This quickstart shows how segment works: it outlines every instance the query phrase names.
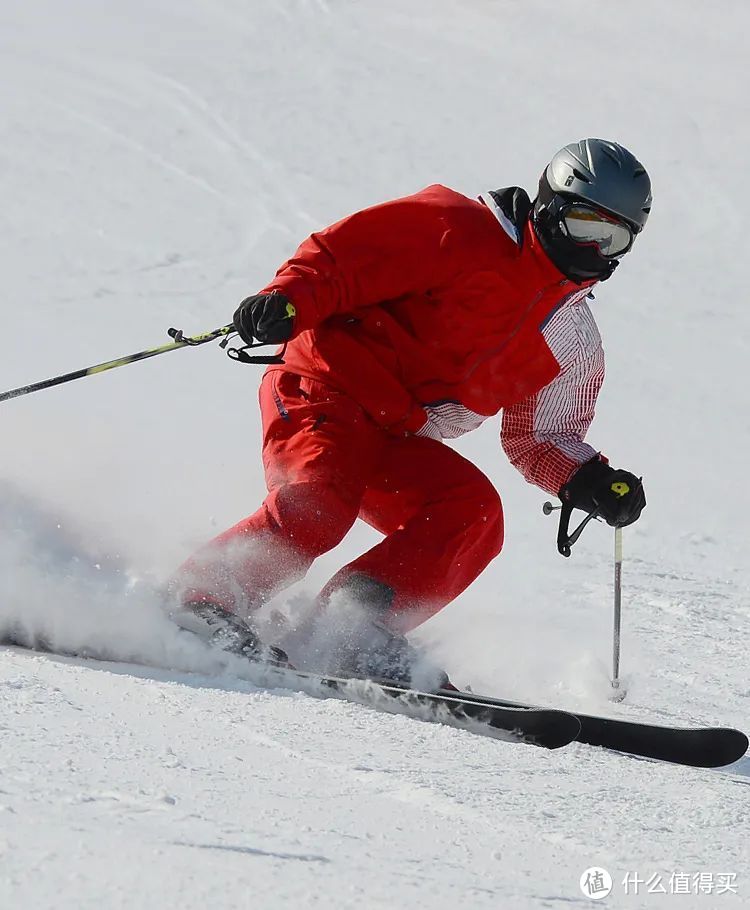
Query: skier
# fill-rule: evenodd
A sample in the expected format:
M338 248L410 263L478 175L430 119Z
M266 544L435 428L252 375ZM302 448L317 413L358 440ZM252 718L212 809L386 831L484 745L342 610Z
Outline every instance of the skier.
M543 171L534 201L519 186L493 191L473 200L440 185L360 211L307 238L264 289L242 301L232 320L243 341L282 344L284 364L269 367L259 387L267 497L257 511L211 541L181 567L176 582L180 606L174 617L183 626L259 654L252 614L278 592L303 576L316 558L340 543L359 516L385 536L378 544L336 573L318 597L310 638L323 623L327 644L318 669L413 682L419 657L404 635L458 597L499 553L504 540L501 499L483 472L441 441L460 436L502 410L501 443L510 460L530 482L581 510L598 509L609 525L624 526L637 520L646 502L641 483L631 472L612 468L605 457L584 441L605 371L601 339L587 302L596 283L609 279L646 224L651 205L650 179L642 165L621 144L590 138L562 148Z

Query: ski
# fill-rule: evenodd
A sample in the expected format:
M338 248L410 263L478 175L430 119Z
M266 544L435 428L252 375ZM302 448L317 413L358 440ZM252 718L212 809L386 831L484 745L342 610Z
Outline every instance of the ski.
M748 737L740 730L723 727L686 727L664 726L571 712L580 722L581 730L577 738L579 742L641 757L696 767L708 768L721 767L739 760L748 750ZM468 697L478 704L531 709L536 706L510 701L472 695Z
M469 730L474 733L522 742L550 749L560 748L576 740L580 733L580 721L571 713L555 709L495 704L482 700L476 701L471 694L444 690L436 693L423 692L380 680L374 681L303 673L292 671L297 678L310 680L323 687L334 690L348 700L353 700L377 709Z
M422 720L467 730L476 734L553 749L560 748L576 740L580 732L580 722L573 714L555 709L508 706L475 701L470 694L444 691L439 693L422 692L382 681L377 681L304 672L279 664L249 662L253 669L254 682L271 687L293 689L304 683L322 693L333 692L345 699L387 712L401 714ZM98 654L88 649L78 651L52 648L49 643L39 638L30 644L19 636L6 635L0 639L0 645L18 647L55 656L102 662L121 662L103 652Z
M575 741L639 757L704 768L722 767L740 759L748 750L748 737L740 730L723 727L686 727L664 726L579 713L445 689L433 693L423 692L384 680L369 680L304 672L280 665L253 663L260 684L288 689L305 684L323 692L332 691L343 698L381 710L468 730L473 733L555 749ZM66 657L98 661L118 661L110 655L89 652L75 653L50 648L46 642L37 640L31 649ZM0 644L30 648L27 643L6 635Z

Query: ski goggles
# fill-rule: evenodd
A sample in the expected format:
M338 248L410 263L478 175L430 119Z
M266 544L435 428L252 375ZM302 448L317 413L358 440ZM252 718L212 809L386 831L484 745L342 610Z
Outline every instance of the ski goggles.
M606 258L621 256L629 250L635 240L635 232L629 225L589 206L577 202L564 206L560 214L560 225L569 238L574 242L585 245L592 244L596 246L600 254Z

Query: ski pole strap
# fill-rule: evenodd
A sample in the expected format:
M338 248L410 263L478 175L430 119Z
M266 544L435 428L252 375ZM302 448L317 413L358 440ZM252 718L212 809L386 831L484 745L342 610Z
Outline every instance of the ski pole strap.
M280 354L272 355L250 355L246 353L249 349L265 346L261 343L248 345L238 348L235 347L227 348L228 338L219 343L221 347L226 349L227 356L236 362L247 364L284 364L283 356L286 350L286 345L285 343Z
M564 557L570 557L572 547L577 541L585 528L592 519L598 518L599 514L599 507L597 507L585 517L578 527L570 534L568 534L568 525L573 509L571 505L564 505L561 514L560 526L558 532L558 550ZM563 523L564 525L564 536L563 535Z
M557 536L557 544L558 552L565 557L570 557L572 543L569 536L569 524L573 509L569 504L562 504Z
M560 517L557 536L557 547L560 554L565 557L570 557L572 547L577 541L590 521L598 517L599 511L598 507L588 514L580 524L573 532L569 534L569 525L574 507L566 502L559 506L553 506L550 502L545 502L543 508L544 515L548 515L556 510L560 510Z

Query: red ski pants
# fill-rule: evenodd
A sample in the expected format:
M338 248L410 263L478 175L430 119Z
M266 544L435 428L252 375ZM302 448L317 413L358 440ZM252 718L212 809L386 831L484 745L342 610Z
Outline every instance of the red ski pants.
M481 470L446 445L428 438L390 435L372 421L355 401L325 384L287 372L275 371L265 374L259 391L263 425L263 460L268 494L260 509L213 540L181 568L183 598L212 600L240 613L251 610L305 574L314 560L340 543L359 516L384 535L385 539L341 570L325 588L332 591L352 573L361 573L389 586L394 593L389 622L402 633L422 623L461 593L500 551L504 537L501 499Z

